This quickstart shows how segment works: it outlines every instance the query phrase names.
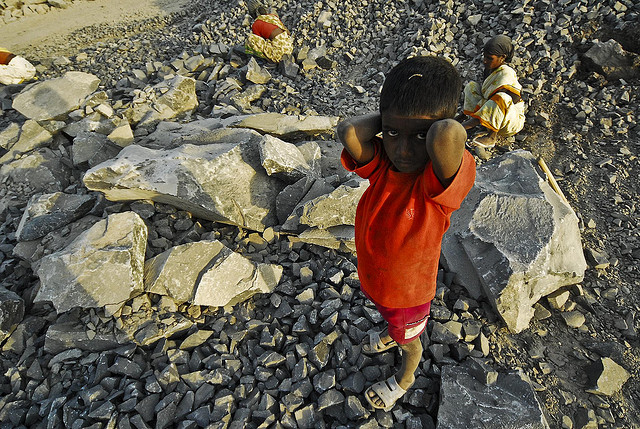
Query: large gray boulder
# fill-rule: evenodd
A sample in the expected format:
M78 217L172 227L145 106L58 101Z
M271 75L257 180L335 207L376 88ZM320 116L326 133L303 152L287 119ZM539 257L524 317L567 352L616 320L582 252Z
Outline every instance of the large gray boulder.
M478 378L474 371L466 366L453 366L447 365L442 368L440 396L440 404L437 419L437 429L465 429L472 428L495 429L548 429L549 426L533 389L528 379L522 372L498 373L497 379L488 384L486 379Z
M68 71L62 77L47 80L30 85L17 96L13 101L12 107L28 118L39 121L55 119L64 119L68 113L80 107L85 98L96 90L100 82L99 78L91 74L75 71Z
M90 189L103 192L108 199L114 201L148 199L172 205L188 211L200 218L232 224L258 231L277 224L274 200L285 185L277 179L269 176L261 166L257 142L253 140L242 144L224 143L197 146L188 144L172 150L153 150L134 145L124 148L117 157L88 170L83 179L85 185Z
M29 202L24 212L16 232L17 239L20 241L27 241L37 239L80 218L91 210L95 202L95 198L90 195L85 195L67 194L60 192L41 195L34 195Z
M583 278L587 266L583 254L577 217L569 205L562 200L540 176L534 166L537 162L531 153L520 150L506 154L478 167L475 185L464 201L460 209L452 215L450 227L442 239L442 259L447 269L458 274L458 281L476 298L485 295L512 332L519 332L527 328L534 313L533 305L541 298L564 286L579 283Z
M291 237L291 241L300 241L325 247L355 253L355 236L354 229L356 208L361 197L370 184L367 180L356 178L345 183L334 189L323 179L316 180L311 188L294 209L282 226L283 230L298 232L297 237Z
M219 306L233 305L257 293L268 293L273 291L279 282L283 271L282 267L269 264L257 264L234 252L219 241L215 240L189 243L174 247L147 261L145 265L145 291L171 296L178 303L188 302L196 305Z
M308 227L327 229L335 226L346 225L355 225L355 214L358 203L363 194L369 186L369 181L360 179L341 185L331 192L316 198L307 202L302 206L297 215L299 223Z
M35 302L50 301L59 313L67 311L75 307L96 308L108 305L117 305L143 292L143 276L147 234L147 228L143 220L134 212L125 212L111 215L93 226L75 239L71 244L62 250L42 258L37 273L42 284L35 298Z

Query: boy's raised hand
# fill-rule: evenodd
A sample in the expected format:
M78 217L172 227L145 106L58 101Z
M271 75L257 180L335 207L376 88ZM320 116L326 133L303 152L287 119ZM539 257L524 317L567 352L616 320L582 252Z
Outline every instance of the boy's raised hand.
M337 134L339 139L345 148L356 162L360 165L364 165L373 159L375 153L374 146L371 141L374 137L382 131L381 117L380 113L372 113L366 115L350 118L339 123L337 127Z
M432 162L433 170L435 174L445 188L452 182L461 164L464 151L467 134L465 128L457 121L453 119L443 119L433 123L427 134L426 142L428 155Z

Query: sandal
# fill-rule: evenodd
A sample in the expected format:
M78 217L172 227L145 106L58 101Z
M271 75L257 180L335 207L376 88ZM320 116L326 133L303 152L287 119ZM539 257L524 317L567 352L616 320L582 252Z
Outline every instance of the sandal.
M496 143L496 139L495 139L490 143L482 143L479 139L483 137L487 137L489 133L480 133L476 135L475 135L473 139L472 140L471 139L470 146L477 147L486 148L484 149L492 148L494 147Z
M395 405L398 399L402 398L407 390L401 388L398 384L394 375L393 375L387 379L374 384L365 391L365 398L374 409L381 409L388 413ZM384 405L380 406L375 404L369 394L369 392L375 393L382 401Z
M396 340L392 340L386 344L382 341L378 332L371 332L369 336L369 344L364 344L362 347L362 352L369 355L374 354L380 353L397 346Z

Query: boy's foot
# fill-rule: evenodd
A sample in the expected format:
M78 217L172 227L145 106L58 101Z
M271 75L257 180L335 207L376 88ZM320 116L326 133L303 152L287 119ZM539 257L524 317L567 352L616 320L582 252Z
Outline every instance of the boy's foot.
M394 340L390 338L386 331L382 331L386 333L381 337L379 332L371 332L369 336L369 343L362 346L363 353L370 355L380 353L387 350L397 346L397 344Z
M389 411L394 407L396 402L404 395L413 382L405 390L400 386L396 380L395 375L393 375L386 380L381 381L369 387L365 392L365 398L374 409L381 409L385 411Z

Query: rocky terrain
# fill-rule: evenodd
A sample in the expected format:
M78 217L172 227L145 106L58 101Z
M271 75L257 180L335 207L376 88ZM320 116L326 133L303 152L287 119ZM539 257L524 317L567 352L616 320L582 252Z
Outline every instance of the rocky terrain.
M634 198L638 190L640 131L638 124L639 7L634 1L430 2L417 0L394 2L272 1L297 40L295 57L276 67L259 61L256 71L271 75L263 80L246 78L248 58L230 53L230 47L243 42L249 23L242 3L196 1L180 12L84 28L57 42L24 47L19 53L35 62L41 82L77 70L98 76L101 93L63 123L46 127L56 136L44 144L71 170L60 192L97 198L84 229L110 215L135 211L148 226L147 259L175 246L214 238L253 263L279 264L284 269L275 291L224 306L184 304L157 293L141 294L121 307L76 308L57 312L51 304L34 301L44 277L36 274L17 232L27 200L34 190L3 173L2 198L13 195L20 204L9 204L0 216L0 277L11 302L23 299L25 314L2 343L0 417L3 427L396 427L469 427L468 421L446 415L441 392L449 386L451 366L465 361L504 397L508 388L495 376L518 369L528 377L550 428L640 428L639 315L640 222ZM467 81L481 73L480 53L485 38L501 31L511 35L517 45L515 62L529 107L525 129L515 138L502 141L494 151L477 153L479 165L513 149L525 149L545 159L579 219L583 249L589 265L583 281L540 300L528 329L513 335L487 302L471 298L450 272L442 271L423 362L415 389L390 413L372 412L363 397L365 387L391 373L398 359L397 351L370 358L360 354L360 343L380 321L359 292L353 254L297 241L271 228L258 233L194 216L182 207L145 201L111 203L88 191L81 180L87 169L118 154L104 149L81 160L71 151L77 142L65 126L97 112L108 117L108 107L117 112L155 100L150 87L175 74L194 78L198 107L180 123L212 118L222 121L243 114L269 112L343 118L375 109L384 73L406 55L435 53L451 59ZM11 106L23 86L0 88L0 129L6 137L14 124L24 128L27 119ZM589 50L613 38L623 47L625 60L594 62ZM329 128L312 137L290 137L298 144L317 139L325 160L334 160L340 150ZM506 408L490 427L522 427L530 423L524 409L537 401L521 401L521 421L513 423ZM131 125L135 142L152 142L156 123ZM79 233L67 226L36 245L46 255L47 246ZM5 0L4 21L30 19ZM344 173L328 162L329 173L345 181ZM515 389L527 398L524 386Z

